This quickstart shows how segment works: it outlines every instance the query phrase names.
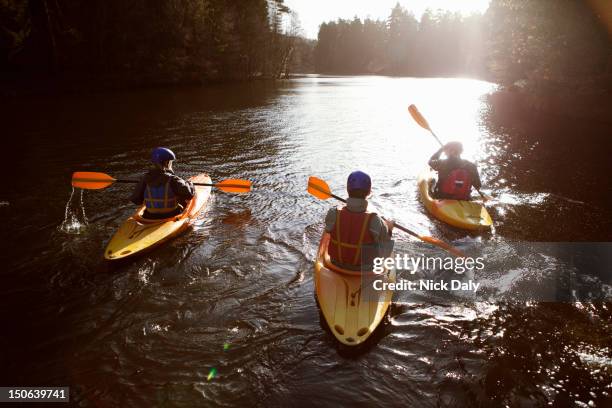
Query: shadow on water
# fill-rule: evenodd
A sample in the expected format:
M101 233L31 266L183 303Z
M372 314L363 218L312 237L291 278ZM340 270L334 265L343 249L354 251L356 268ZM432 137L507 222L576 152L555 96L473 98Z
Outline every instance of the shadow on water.
M222 219L222 223L227 224L239 225L249 223L252 217L251 209L247 209L239 212L230 212Z
M604 123L577 121L558 116L515 109L510 110L500 102L488 97L483 109L482 121L491 135L483 144L483 150L487 152L489 166L482 166L483 177L499 199L496 206L498 214L503 221L497 228L505 234L511 234L524 239L551 241L578 240L589 241L611 241L612 222L608 212L612 205L612 198L603 192L606 188L601 184L604 176L608 171L608 157L612 149L612 141L609 137L609 125ZM520 222L529 217L530 223ZM554 207L559 211L546 211Z
M588 404L587 391L597 406L604 406L610 392L603 384L610 382L610 306L576 302L550 305L529 301L530 290L555 284L551 269L564 262L563 253L540 253L532 265L509 250L512 241L610 241L610 204L603 191L610 143L597 123L585 128L568 120L519 115L508 116L482 99L495 85L474 80L359 77L322 79L307 77L272 85L261 82L192 89L174 89L17 100L2 112L3 134L21 153L10 158L12 184L1 198L0 212L5 221L0 320L5 329L0 335L2 385L70 385L74 403L86 406L176 406L317 405L488 406L555 403L558 407L573 399ZM305 191L308 175L322 176L338 194L344 195L347 174L358 167L370 173L374 182L371 208L423 234L444 238L463 248L488 247L494 262L487 274L492 292L503 283L503 300L527 299L522 306L398 293L386 324L379 326L367 348L353 355L337 350L331 333L324 331L313 294L313 263L326 211L336 204L314 199ZM182 177L206 171L215 179L246 178L255 181L252 193L242 196L214 192L214 202L191 231L141 257L108 266L102 258L105 245L121 223L133 213L128 186L117 185L100 191L85 191L82 201L90 222L73 235L57 229L65 217L72 170L95 170L131 179L145 172L151 147L168 144L180 155L174 167ZM497 226L494 234L463 233L437 222L426 214L415 191L416 178L436 144L408 119L405 108L412 101L441 129L441 135L466 139L466 153L478 162L486 188L498 199L491 209ZM605 270L591 268L600 248L575 262L580 267L571 271L585 291L608 278ZM396 236L408 250L428 253L406 236ZM218 376L207 379L213 367Z
M568 406L574 404L582 406L605 406L610 402L609 379L612 362L609 352L610 326L602 323L611 320L610 304L585 304L576 308L573 304L553 303L541 303L528 306L508 303L503 305L487 319L477 319L465 325L462 336L471 339L475 346L482 349L489 357L489 363L481 378L485 400L498 405L522 406L532 404L539 405ZM590 319L585 319L585 312L589 315Z

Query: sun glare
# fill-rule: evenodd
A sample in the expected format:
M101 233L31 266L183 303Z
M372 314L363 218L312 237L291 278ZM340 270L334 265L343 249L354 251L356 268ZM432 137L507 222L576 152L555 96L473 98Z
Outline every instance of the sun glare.
M475 13L485 13L491 0L363 0L285 0L285 4L298 14L305 36L316 39L319 25L324 22L335 20L339 18L350 19L356 16L360 18L385 19L389 16L392 8L398 3L411 12L418 18L428 9L435 11L440 10L445 10L453 12L458 12L464 15Z

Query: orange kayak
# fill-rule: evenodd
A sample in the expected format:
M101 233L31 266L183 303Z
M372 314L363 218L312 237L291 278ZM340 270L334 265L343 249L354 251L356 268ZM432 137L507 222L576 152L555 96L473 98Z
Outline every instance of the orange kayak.
M432 169L428 168L418 176L418 184L421 200L428 212L436 218L452 226L463 229L470 230L482 230L490 228L493 223L492 219L486 208L481 201L469 201L446 199L436 199L431 196L431 184L435 177L435 173Z
M141 207L129 218L123 223L109 242L104 253L105 258L109 260L117 260L138 254L155 247L177 236L186 230L197 216L205 207L211 195L211 186L196 186L196 194L188 203L184 211L179 215L168 218L156 220L143 218L145 207ZM195 183L211 183L210 177L206 174L200 174L189 179Z

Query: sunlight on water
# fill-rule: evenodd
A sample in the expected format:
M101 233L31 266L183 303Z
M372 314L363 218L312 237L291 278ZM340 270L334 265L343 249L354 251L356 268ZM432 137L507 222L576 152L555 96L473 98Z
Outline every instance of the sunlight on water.
M523 194L508 192L504 191L498 192L495 198L495 201L505 205L524 205L539 206L543 204L550 195L550 194L545 193Z
M79 234L88 224L83 203L83 190L79 188L79 193L75 195L75 190L73 187L65 209L65 218L58 228L60 231L71 234Z
M415 81L416 89L412 92L406 92L405 96L411 103L415 103L427 119L431 126L443 143L453 140L460 140L464 146L464 157L473 158L480 156L480 139L483 135L483 130L480 121L482 102L482 97L495 89L496 85L483 81L468 79L453 79L451 87L448 80L443 78L437 78L424 81ZM423 137L431 138L431 148L438 148L437 142L411 120L410 125L411 132L423 131Z
M612 358L609 357L612 350L606 348L598 350L593 347L587 345L583 348L589 351L585 351L581 350L576 352L581 361L586 364L596 367L612 367ZM592 374L598 374L600 371L596 371Z
M293 94L281 100L282 112L292 126L278 128L277 133L293 146L294 152L287 160L300 159L290 164L301 172L318 176L326 180L333 191L345 196L345 179L351 171L359 169L369 174L373 181L371 208L403 223L425 223L426 228L430 225L420 214L415 216L414 208L418 199L414 183L430 157L440 146L428 132L417 125L408 113L408 106L415 103L442 141L462 140L466 159L479 161L487 155L482 142L489 134L481 122L481 113L484 108L484 97L496 88L495 84L479 80L430 78L425 79L378 77L306 77L295 81L303 86L299 104L288 103L296 98Z
M19 375L38 370L43 378L74 381L78 403L96 405L90 395L103 395L102 405L163 405L170 396L180 398L179 406L242 406L259 398L274 406L311 400L317 406L336 406L356 395L374 405L384 405L388 395L397 395L396 405L413 406L416 400L444 406L522 406L523 396L538 395L532 406L578 400L603 406L610 368L606 306L593 306L592 298L610 298L611 286L602 283L607 271L587 267L576 269L560 245L515 247L514 241L588 238L608 214L595 207L581 178L559 177L573 182L555 189L558 163L571 163L575 173L593 178L602 172L573 160L576 147L555 155L556 145L530 151L539 134L560 136L546 127L513 129L517 117L501 123L486 98L496 85L471 79L364 77L303 77L259 89L262 84L190 89L166 89L57 102L41 111L30 124L54 142L36 152L36 171L48 171L57 186L65 185L67 163L73 163L68 147L81 140L82 131L93 134L82 159L89 166L122 177L136 178L146 170L151 146L170 145L180 156L176 170L182 177L209 171L215 180L244 177L255 182L252 194L241 196L217 192L193 230L133 261L110 265L101 259L106 242L135 209L127 201L131 186L119 185L87 197L87 204L97 211L88 227L81 192L71 192L68 204L58 191L32 190L30 196L0 203L13 225L26 224L27 229L15 231L22 239L19 273L8 274L37 290L39 303L21 303L22 292L7 284L7 308L23 307L28 316L41 316L33 327L26 318L24 329L46 334L42 346L34 335L23 344L49 358L22 367ZM347 359L337 347L314 298L313 264L326 212L338 202L318 200L305 192L309 175L323 177L337 195L346 196L346 176L357 167L369 173L374 181L370 208L421 234L446 240L471 255L486 257L486 268L473 274L481 285L476 294L396 291L389 318L358 357ZM453 229L430 216L420 201L416 179L439 144L412 120L406 108L413 102L443 141L460 140L465 143L465 158L477 162L485 190L496 199L487 205L498 230L491 233L469 233ZM393 236L403 253L436 256L444 253L398 231ZM55 211L36 211L36 201L49 201L52 208L66 207L63 223ZM51 119L64 115L84 122L59 121L56 128L46 129ZM450 279L449 274L433 270L425 279ZM121 389L123 401L111 399L111 389ZM334 390L315 400L323 385ZM549 305L539 299L558 299L568 301ZM584 158L598 153L584 147ZM574 310L566 303L584 302Z
M152 275L154 271L156 266L156 262L149 263L147 262L146 264L139 268L137 273L138 275L138 279L141 283L146 285L150 282L150 278Z

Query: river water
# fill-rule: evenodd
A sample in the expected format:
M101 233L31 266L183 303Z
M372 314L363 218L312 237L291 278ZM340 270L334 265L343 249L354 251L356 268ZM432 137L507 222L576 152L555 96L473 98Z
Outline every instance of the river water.
M10 141L8 187L2 192L0 211L5 219L0 294L2 301L0 347L1 385L70 385L72 404L79 406L375 406L568 406L606 406L612 394L611 304L571 298L567 302L540 302L525 295L525 289L549 284L551 271L563 263L542 253L540 263L503 267L514 242L612 242L609 187L610 125L556 118L491 104L487 96L497 88L494 84L470 79L433 79L310 76L282 82L221 85L208 88L155 90L12 100L2 115L4 139ZM368 347L356 353L338 347L331 334L323 329L313 294L313 262L327 209L336 203L314 199L305 190L309 174L325 178L336 193L343 196L346 176L358 167L371 175L374 183L371 204L377 211L421 233L442 238L467 247L489 247L495 267L482 278L504 301L473 301L398 292L388 320ZM137 177L147 169L150 149L159 145L169 146L179 155L174 169L183 177L207 171L214 180L245 177L255 182L250 195L215 193L209 207L191 231L164 246L128 262L117 265L105 263L102 252L113 233L135 209L128 201L130 186L118 185L99 191L72 192L70 178L72 171L102 171L119 178ZM406 108L411 102L417 105L443 140L463 140L466 157L478 162L485 190L496 198L489 209L495 221L494 232L477 235L457 231L427 216L417 197L416 178L437 146L434 139L411 121ZM610 271L589 271L581 270L580 280L610 295ZM397 247L409 248L417 243L396 231Z

